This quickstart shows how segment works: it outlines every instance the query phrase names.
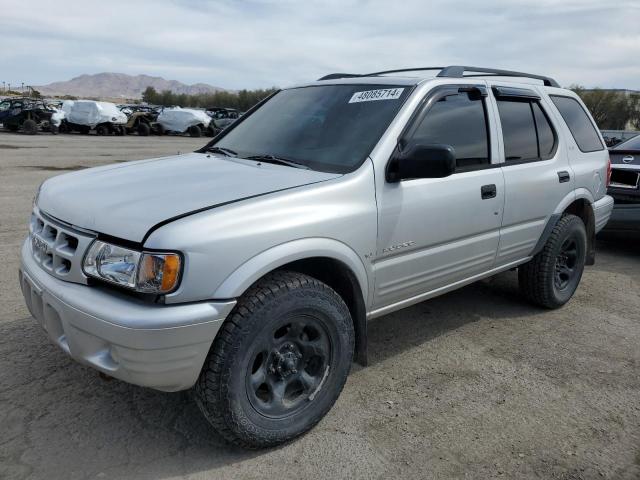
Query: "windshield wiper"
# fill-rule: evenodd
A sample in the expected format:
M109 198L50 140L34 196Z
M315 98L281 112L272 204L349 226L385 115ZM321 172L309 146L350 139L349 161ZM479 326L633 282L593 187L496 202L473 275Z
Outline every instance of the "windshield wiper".
M236 157L238 153L230 149L222 147L213 146L206 149L207 152L215 153L219 153L225 155L225 156Z
M270 154L263 154L259 155L252 155L245 158L249 160L255 160L261 162L277 164L285 165L291 167L305 169L309 169L309 167L301 163L288 159L277 156Z

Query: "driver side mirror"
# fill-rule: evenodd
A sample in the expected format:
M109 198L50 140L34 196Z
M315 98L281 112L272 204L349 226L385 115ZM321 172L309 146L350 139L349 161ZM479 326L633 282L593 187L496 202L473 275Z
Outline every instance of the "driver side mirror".
M391 183L398 182L405 179L432 178L441 178L449 176L455 173L456 165L456 158L454 149L451 145L435 144L430 145L414 144L410 144L399 153L394 156L389 163L386 170L386 180Z

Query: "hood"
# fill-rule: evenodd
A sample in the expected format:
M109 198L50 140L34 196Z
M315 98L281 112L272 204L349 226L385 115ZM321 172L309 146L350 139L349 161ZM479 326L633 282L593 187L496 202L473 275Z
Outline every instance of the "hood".
M149 230L159 223L194 212L253 197L336 178L341 175L263 163L259 165L255 162L203 153L191 153L171 157L104 166L66 174L51 178L42 185L38 198L38 207L47 214L75 226L135 242L141 242Z

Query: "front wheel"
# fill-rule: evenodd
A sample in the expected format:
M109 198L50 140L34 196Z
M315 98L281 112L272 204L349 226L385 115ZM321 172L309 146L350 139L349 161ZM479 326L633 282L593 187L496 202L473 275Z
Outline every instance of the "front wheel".
M348 308L337 293L325 284L311 277L299 273L282 271L267 275L243 296L218 333L195 389L197 403L205 416L217 431L229 441L247 448L259 448L277 445L300 435L312 428L331 408L341 392L350 369L354 348L354 334L352 321Z
M518 275L520 288L524 296L533 303L543 307L551 309L561 307L572 297L579 284L585 266L587 243L587 238L585 226L582 220L574 215L565 215L558 221L541 252L535 255L533 259L518 269Z
M202 133L201 127L197 125L193 125L188 128L188 132L191 137L201 137Z
M38 127L36 122L32 119L28 119L23 122L22 127L24 133L28 135L35 135L37 132Z

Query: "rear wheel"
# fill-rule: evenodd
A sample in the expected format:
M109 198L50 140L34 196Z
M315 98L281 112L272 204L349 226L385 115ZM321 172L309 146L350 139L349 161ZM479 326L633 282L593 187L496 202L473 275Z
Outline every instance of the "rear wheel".
M37 132L37 124L34 120L30 119L28 119L24 121L22 125L22 129L25 134L31 135L35 135Z
M293 272L275 272L262 279L245 294L218 333L195 389L197 402L206 417L218 432L231 442L250 448L273 446L294 438L312 428L331 408L342 390L350 368L354 347L354 332L349 310L338 294L325 284L311 277Z
M546 308L557 308L565 304L573 295L579 284L584 268L586 257L587 236L584 224L580 218L574 215L565 215L557 223L542 250L528 263L519 267L518 275L520 288L524 296L533 303Z
M104 125L98 125L95 130L96 130L96 134L102 136L110 134L108 126Z
M140 122L137 128L137 131L138 135L143 136L148 136L151 130L149 125L143 122Z
M188 128L188 132L191 137L199 137L202 135L202 131L200 127L197 125L193 125Z

